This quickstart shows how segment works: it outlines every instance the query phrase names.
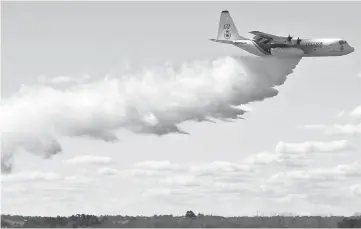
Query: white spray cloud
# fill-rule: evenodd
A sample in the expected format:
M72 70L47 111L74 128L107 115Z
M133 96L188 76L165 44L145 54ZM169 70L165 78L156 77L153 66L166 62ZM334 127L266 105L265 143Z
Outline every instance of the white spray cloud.
M180 128L179 124L185 121L210 121L214 119L224 120L239 119L246 112L239 106L256 101L260 101L278 95L278 90L274 88L284 83L287 77L293 70L299 62L300 58L283 59L250 57L224 57L209 61L199 61L176 66L169 65L146 69L142 71L133 73L129 72L119 75L91 80L86 75L76 80L70 77L60 77L53 79L43 76L39 79L40 85L23 86L20 91L11 97L0 101L0 118L1 132L6 134L11 133L13 140L7 142L7 146L2 148L2 155L9 172L11 155L20 147L37 153L41 152L47 156L55 154L61 151L60 145L56 140L55 136L86 136L106 141L117 141L116 130L125 129L135 133L162 135L172 133L189 134ZM53 85L68 84L60 88ZM17 140L17 135L21 136L21 141Z

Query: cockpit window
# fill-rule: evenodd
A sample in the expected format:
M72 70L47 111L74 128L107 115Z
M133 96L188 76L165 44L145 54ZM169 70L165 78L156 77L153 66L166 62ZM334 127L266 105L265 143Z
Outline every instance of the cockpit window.
M341 45L347 44L348 43L344 40L340 40L339 43Z

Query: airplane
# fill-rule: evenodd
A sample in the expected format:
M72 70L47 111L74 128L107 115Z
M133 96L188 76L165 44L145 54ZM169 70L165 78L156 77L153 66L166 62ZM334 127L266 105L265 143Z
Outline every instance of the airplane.
M216 39L210 39L211 41L228 44L231 44L252 54L259 56L287 58L290 57L316 57L339 56L348 55L356 50L343 39L334 39L330 38L316 39L300 39L299 37L295 39L290 35L287 37L274 35L258 31L254 31L248 32L256 36L251 39L240 36L230 14L227 10L221 12L219 24L218 34Z

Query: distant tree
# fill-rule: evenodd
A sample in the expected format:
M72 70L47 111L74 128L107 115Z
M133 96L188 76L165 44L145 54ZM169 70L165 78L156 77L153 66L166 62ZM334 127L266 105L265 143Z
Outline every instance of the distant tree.
M196 216L194 212L190 210L186 212L185 217L188 218L196 218Z
M361 228L361 218L356 217L346 218L347 217L343 218L341 222L338 223L338 227L341 228Z
M3 219L1 219L1 228L8 228L12 227L12 224L9 222Z

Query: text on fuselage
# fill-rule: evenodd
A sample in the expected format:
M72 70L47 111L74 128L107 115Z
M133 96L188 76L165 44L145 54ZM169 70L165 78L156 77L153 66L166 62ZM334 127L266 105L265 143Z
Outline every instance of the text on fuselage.
M323 46L323 42L311 42L304 44L307 46L311 46L322 47Z

